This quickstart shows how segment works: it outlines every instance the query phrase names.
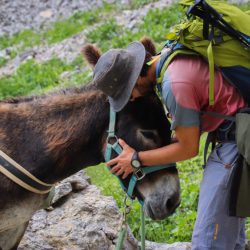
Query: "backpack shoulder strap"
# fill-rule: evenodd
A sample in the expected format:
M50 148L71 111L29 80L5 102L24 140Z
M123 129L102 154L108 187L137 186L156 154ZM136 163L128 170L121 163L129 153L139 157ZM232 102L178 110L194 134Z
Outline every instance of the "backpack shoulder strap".
M180 44L176 44L173 48L167 51L162 50L160 60L157 64L156 69L156 74L157 84L161 84L163 80L164 74L167 68L173 59L176 55L199 55L196 52L188 49L182 45Z

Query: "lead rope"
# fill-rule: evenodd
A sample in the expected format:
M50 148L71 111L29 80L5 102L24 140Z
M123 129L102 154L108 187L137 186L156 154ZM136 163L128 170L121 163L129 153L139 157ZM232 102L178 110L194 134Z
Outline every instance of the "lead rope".
M141 250L145 250L145 219L143 205L141 205L141 245L140 243L141 247Z
M127 217L131 210L131 204L129 204L128 206L127 201L128 196L126 195L125 194L124 203L124 207L123 216L122 225L120 230L118 234L118 237L117 242L115 248L115 250L122 250L124 240L127 233Z
M127 229L128 225L127 222L128 214L130 213L132 204L127 205L127 200L128 196L126 194L124 200L124 205L123 218L122 225L118 235L117 244L116 242L115 250L122 250L123 244L127 233ZM145 219L143 205L141 205L141 227L140 231L141 241L139 244L140 248L140 250L145 250Z

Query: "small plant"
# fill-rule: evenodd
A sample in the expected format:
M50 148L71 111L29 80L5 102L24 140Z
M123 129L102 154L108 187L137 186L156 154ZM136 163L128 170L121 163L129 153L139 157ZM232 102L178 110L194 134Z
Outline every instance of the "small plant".
M7 62L7 59L3 57L0 57L0 67L4 66Z

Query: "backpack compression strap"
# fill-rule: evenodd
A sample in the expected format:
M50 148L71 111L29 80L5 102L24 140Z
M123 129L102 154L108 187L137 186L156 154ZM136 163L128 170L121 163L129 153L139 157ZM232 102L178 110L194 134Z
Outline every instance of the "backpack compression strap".
M242 43L242 45L249 49L250 47L250 37L236 30L224 20L222 15L219 13L211 6L204 0L195 0L195 4L191 5L187 12L187 17L190 19L192 15L197 16L203 20L203 35L205 39L210 40L214 38L210 36L213 31L209 33L209 25L212 25L212 27L216 27L227 34L228 35L236 39L240 42Z

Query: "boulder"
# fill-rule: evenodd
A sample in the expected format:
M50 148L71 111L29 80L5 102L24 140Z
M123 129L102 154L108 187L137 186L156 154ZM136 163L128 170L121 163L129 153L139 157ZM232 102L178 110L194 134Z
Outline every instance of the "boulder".
M57 185L55 189L55 195L49 208L40 210L34 214L31 220L23 238L17 250L70 250L75 249L80 250L113 250L118 237L118 233L122 223L122 216L116 203L112 197L108 197L101 195L100 191L96 186L91 185L89 177L86 176L84 171L81 171L76 174L66 179ZM146 250L187 250L191 249L191 243L181 243L167 244L146 241ZM124 242L124 250L134 250L138 249L138 242L134 237L128 226L128 235Z
M122 216L113 198L101 195L100 191L96 186L89 184L89 179L82 170L79 173L66 179L56 186L55 196L49 209L45 210L40 210L35 214L31 220L24 236L18 248L20 250L26 250L30 249L43 250L73 249L90 250L110 250L115 248L115 241L117 238L118 232L122 222ZM137 248L137 241L129 230L129 237L125 240L124 245L125 249L131 250Z

